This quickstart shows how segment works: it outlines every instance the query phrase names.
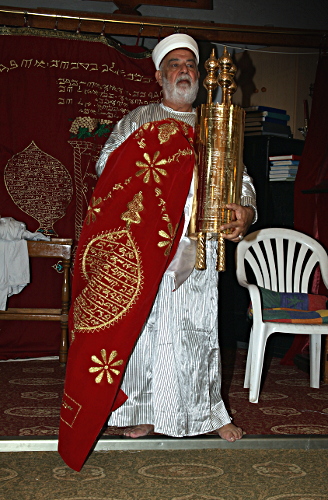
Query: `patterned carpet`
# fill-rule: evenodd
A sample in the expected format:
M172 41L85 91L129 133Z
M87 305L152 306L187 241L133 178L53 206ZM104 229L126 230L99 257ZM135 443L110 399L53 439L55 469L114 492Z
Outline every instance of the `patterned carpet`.
M309 384L309 375L294 366L281 366L279 358L272 358L264 377L264 383L258 404L248 403L248 390L243 388L243 382L246 358L246 350L240 349L223 353L223 391L224 399L236 425L242 426L247 435L328 435L328 385L322 384L320 389L310 389ZM0 436L57 436L59 414L65 371L56 360L31 360L0 363ZM116 435L122 433L119 428L107 428L105 435Z
M6 453L1 455L0 474L0 500L328 500L327 477L328 451L274 450L257 451L253 450L231 450L149 451L134 452L122 451L94 452L80 473L74 472L64 464L56 452L20 453Z

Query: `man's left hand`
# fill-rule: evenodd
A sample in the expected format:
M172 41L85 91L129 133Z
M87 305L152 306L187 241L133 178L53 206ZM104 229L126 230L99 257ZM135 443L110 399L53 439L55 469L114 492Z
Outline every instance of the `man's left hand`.
M231 223L225 224L220 227L221 230L231 229L233 231L229 234L222 233L224 238L237 243L244 237L248 230L254 218L254 209L249 206L242 206L234 203L232 204L227 204L226 206L228 209L233 211L233 219Z

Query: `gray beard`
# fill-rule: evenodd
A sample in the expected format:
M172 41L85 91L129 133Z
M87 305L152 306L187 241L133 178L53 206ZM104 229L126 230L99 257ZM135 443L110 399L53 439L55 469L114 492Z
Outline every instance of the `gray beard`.
M193 83L191 78L189 75L185 75L178 78L176 82L172 84L163 76L162 80L163 84L163 93L165 98L169 98L169 100L174 102L178 104L192 104L195 100L197 96L199 85L198 80ZM182 80L186 80L190 81L190 87L186 88L178 87L178 83Z

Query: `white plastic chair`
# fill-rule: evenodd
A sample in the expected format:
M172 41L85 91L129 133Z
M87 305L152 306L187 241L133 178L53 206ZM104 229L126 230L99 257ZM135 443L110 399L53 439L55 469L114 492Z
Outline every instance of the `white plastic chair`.
M309 293L309 282L314 268L319 262L321 274L324 284L328 288L328 257L326 251L317 241L310 237L294 230L279 228L269 228L250 233L237 245L236 256L236 267L237 279L240 285L248 289L252 303L253 315L253 325L251 331L248 350L244 387L249 389L249 402L258 403L265 348L268 337L275 332L310 335L310 387L319 388L320 378L321 335L328 335L328 324L300 324L273 322L264 322L262 318L261 298L258 286L274 291L283 292L296 292ZM253 284L249 283L245 265L246 260L254 274Z

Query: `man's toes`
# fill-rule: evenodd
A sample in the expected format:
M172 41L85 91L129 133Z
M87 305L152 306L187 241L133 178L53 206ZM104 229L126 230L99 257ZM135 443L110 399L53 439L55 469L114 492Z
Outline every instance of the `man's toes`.
M141 424L137 426L136 426L126 429L123 433L125 437L137 438L145 436L154 431L154 426L149 424Z
M237 440L242 438L243 434L243 432L241 428L237 427L232 424L228 424L218 429L218 433L222 439L224 439L230 442L233 442Z

